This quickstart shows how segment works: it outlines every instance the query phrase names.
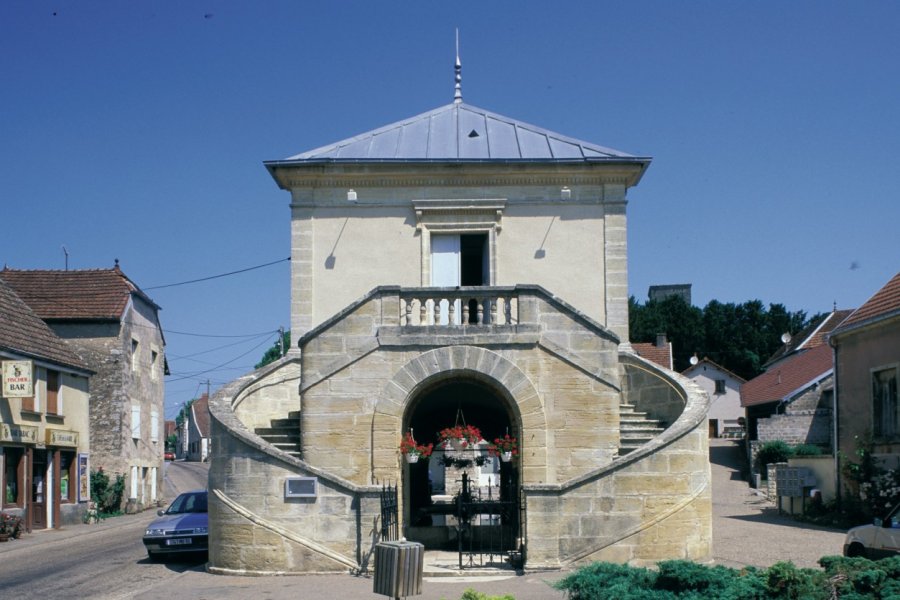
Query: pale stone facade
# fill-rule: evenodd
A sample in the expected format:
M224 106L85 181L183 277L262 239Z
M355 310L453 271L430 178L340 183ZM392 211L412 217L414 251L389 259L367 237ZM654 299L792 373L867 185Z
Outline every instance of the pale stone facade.
M519 454L504 471L524 501L517 514L519 551L527 552L526 568L556 567L600 559L646 564L669 558L709 559L711 516L706 421L709 397L689 381L631 354L628 342L626 190L637 183L648 161L611 152L601 158L545 160L522 155L515 160L342 160L300 158L267 165L280 186L292 194L292 337L297 343L285 359L230 383L210 400L212 443L210 478L210 571L222 573L338 572L357 567L370 550L379 515L381 483L398 481L402 534L431 546L447 526L419 518L433 508L436 489L424 471L405 464L399 449L401 437L412 430L423 444L460 418L481 428L486 441L508 432L519 440ZM659 426L647 443L625 450L625 412ZM298 424L296 449L288 451L268 441L269 425L292 423ZM316 492L309 497L286 497L288 478L316 477ZM428 119L465 119L484 114L463 106L438 110ZM448 282L443 245L455 242L456 282ZM468 140L495 134L475 124L462 133ZM382 147L360 135L350 146ZM406 138L421 119L401 123ZM545 137L553 147L554 135L532 129Z

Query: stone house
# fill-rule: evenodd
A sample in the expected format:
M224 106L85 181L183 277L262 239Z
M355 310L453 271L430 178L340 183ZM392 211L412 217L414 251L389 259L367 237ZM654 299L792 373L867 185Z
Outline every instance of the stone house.
M853 457L859 440L871 440L873 454L882 460L882 466L895 469L900 463L900 395L897 388L900 377L900 273L898 273L831 333L829 341L833 349L836 381L837 433L837 448L844 457Z
M711 400L708 416L710 437L744 437L744 409L741 405L741 387L746 381L741 377L733 373L727 369L704 357L684 371L681 374L699 385L709 396Z
M165 442L163 426L164 408L165 342L158 315L160 308L116 266L110 269L59 271L51 270L17 270L5 268L0 275L56 334L67 341L76 354L95 374L91 380L91 408L90 415L91 469L103 468L108 474L119 474L125 477L124 511L135 512L154 506L162 499L163 457Z
M23 518L27 530L56 528L80 522L90 498L89 487L90 430L89 423L89 380L93 373L66 343L47 326L4 281L0 278L0 356L4 384L13 378L17 383L0 387L0 510Z
M209 458L209 445L210 432L208 395L204 393L201 397L193 401L188 409L185 427L186 437L186 450L185 459L189 461L204 462Z
M632 350L639 356L647 360L655 363L669 370L673 370L673 360L672 343L668 341L666 334L662 333L657 335L656 341L651 343L632 343Z
M400 535L424 543L427 550L452 547L463 541L484 552L483 534L494 531L506 541L500 551L534 569L602 559L643 564L671 558L708 560L711 548L711 513L705 394L690 381L635 354L628 342L626 191L638 182L651 161L559 134L464 103L459 96L450 104L354 137L265 165L279 186L291 194L291 328L296 345L287 356L223 387L210 401L212 436L210 488L210 571L218 573L285 573L346 571L366 562L374 536L384 535L385 483L396 483ZM408 464L399 448L407 433L423 444L436 443L440 430L464 424L478 427L485 442L463 449L439 446L429 460ZM517 455L509 462L496 462L487 482L466 470L492 441L507 434L518 439ZM475 497L505 504L507 513L456 529L453 496L465 504Z

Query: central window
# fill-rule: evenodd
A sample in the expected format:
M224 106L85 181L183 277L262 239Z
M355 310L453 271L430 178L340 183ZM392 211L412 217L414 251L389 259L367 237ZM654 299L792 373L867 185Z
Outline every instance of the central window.
M897 436L900 431L900 423L898 423L898 404L897 371L896 367L873 372L872 376L873 392L874 434L879 437L888 438Z

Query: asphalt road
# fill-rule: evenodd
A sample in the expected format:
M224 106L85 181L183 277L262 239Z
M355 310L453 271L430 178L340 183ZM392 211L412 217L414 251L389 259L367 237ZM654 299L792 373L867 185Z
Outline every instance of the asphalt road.
M207 578L203 561L195 558L165 563L150 563L141 540L144 529L156 516L155 511L149 510L139 514L112 518L95 525L76 525L57 530L36 531L23 537L0 545L0 598L78 598L119 599L134 598L161 587L171 596L172 586L184 573L195 572ZM208 465L195 463L167 463L164 496L169 501L182 491L207 487Z

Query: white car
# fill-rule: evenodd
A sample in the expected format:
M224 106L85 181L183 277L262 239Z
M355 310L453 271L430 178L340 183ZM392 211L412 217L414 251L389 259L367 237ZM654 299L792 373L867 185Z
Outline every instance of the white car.
M900 504L888 514L885 519L874 519L872 524L855 527L849 530L846 535L843 550L844 556L853 557L864 557L875 560L900 553L900 509Z

